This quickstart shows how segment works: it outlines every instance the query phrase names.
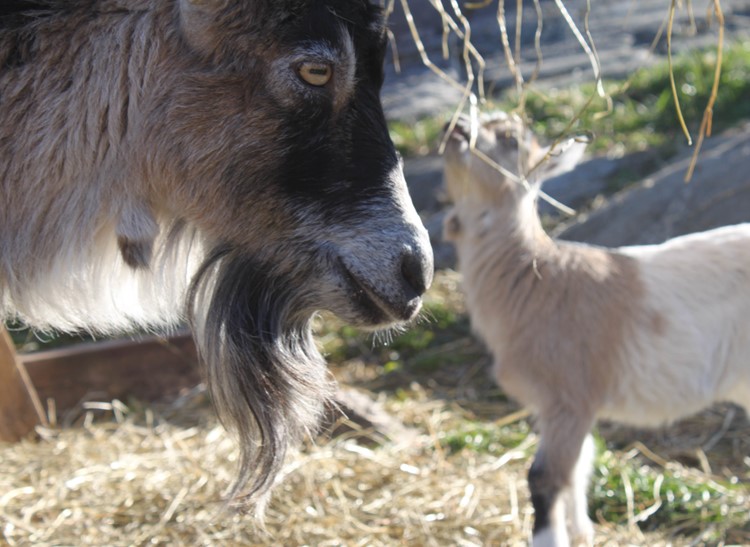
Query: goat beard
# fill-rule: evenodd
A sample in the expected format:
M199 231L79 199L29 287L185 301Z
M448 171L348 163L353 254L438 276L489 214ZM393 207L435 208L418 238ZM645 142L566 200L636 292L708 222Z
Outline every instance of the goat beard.
M238 436L240 455L238 474L230 492L231 498L246 504L253 504L261 519L273 482L281 469L288 447L300 444L304 437L317 429L324 409L331 402L335 389L324 360L313 341L311 324L314 311L305 303L310 298L304 291L305 283L290 274L279 274L262 262L225 247L218 247L208 254L192 281L188 303L190 321L213 403L224 426Z

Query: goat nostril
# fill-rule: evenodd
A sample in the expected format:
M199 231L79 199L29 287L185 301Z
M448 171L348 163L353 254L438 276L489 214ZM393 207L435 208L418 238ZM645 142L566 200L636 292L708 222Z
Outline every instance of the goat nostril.
M431 282L432 273L426 265L424 260L418 255L412 252L408 252L403 255L401 265L401 272L407 287L415 292L414 297L421 296L427 289Z

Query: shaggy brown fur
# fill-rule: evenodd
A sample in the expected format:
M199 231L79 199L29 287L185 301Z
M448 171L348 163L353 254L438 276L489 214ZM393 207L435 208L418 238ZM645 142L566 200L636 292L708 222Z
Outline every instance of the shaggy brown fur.
M138 325L171 325L190 316L212 393L224 421L242 440L239 486L250 480L252 494L267 492L287 448L317 424L320 409L330 395L330 380L310 336L310 319L317 309L327 309L354 323L376 329L412 319L432 276L432 258L427 236L408 197L398 158L389 137L379 98L386 38L381 9L364 0L42 0L12 3L0 12L0 310L38 327L111 331Z

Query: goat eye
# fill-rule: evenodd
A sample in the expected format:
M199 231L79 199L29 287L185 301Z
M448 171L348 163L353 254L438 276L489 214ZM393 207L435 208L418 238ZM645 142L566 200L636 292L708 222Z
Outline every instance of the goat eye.
M301 64L298 69L298 73L301 79L307 83L314 86L319 87L325 86L330 80L332 76L332 68L330 65L322 63L306 62Z

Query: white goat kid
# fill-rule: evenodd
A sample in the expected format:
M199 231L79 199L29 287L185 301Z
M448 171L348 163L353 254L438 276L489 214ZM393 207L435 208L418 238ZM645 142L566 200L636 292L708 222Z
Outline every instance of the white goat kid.
M730 401L748 407L750 392L750 223L675 238L659 245L610 249L553 240L544 232L535 206L541 181L576 164L585 145L572 142L562 153L531 172L528 186L508 178L469 149L469 123L463 120L450 136L446 154L446 186L455 205L444 221L445 236L455 243L463 275L467 304L475 328L495 357L495 377L507 393L537 413L541 441L528 477L535 514L533 537L534 546L563 546L575 540L593 543L593 527L586 513L586 493L593 452L590 430L599 417L641 426L658 426L696 412L717 401ZM547 153L516 116L498 115L481 124L475 149L508 171L528 173Z

